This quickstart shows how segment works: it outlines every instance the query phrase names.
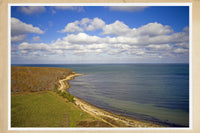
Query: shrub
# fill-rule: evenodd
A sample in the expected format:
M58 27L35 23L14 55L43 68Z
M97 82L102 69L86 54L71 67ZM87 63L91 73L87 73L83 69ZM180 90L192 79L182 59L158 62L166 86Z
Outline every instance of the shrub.
M61 92L63 93L58 93L64 98L68 98L66 99L70 102L74 102L74 96L70 94L67 92Z
M67 96L69 95L65 92L62 92L61 95L62 96L65 98L69 97Z
M55 91L59 94L61 93L61 90L59 90Z
M74 102L74 96L70 94L69 95L68 99L70 102Z

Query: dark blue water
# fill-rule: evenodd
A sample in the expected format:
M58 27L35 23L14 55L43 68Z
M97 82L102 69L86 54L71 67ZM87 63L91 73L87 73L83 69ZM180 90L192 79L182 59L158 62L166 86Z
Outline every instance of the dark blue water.
M69 92L74 95L96 106L116 114L123 115L131 118L160 123L167 124L175 126L189 126L189 64L92 64L75 64L73 65L24 65L27 66L51 67L72 68L74 72L79 73L85 74L85 75L77 77L73 80L70 81L70 86Z

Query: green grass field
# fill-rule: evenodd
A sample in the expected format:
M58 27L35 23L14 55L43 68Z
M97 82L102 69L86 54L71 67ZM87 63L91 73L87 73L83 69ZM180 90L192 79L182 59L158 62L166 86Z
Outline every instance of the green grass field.
M78 108L73 102L73 96L68 93L64 94L64 93L60 94L55 92L56 89L59 85L59 80L64 78L73 72L72 69L59 68L37 67L28 67L12 66L11 69L11 127L106 127L110 125L94 117Z
M72 103L70 102L66 102L66 100L55 92L49 91L45 91L41 92L29 93L25 93L15 94L11 95L11 127L74 127L95 126L109 126L103 122L82 111L78 108Z

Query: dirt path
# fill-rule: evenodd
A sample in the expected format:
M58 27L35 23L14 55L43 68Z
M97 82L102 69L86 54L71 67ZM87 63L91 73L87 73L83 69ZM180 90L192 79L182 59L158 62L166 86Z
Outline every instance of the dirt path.
M73 79L77 76L83 75L84 74L79 74L73 73L71 74L64 79L59 80L60 86L58 89L59 90L61 90L61 92L66 91L66 89L68 89L70 87L68 82L64 82L64 81L68 81Z

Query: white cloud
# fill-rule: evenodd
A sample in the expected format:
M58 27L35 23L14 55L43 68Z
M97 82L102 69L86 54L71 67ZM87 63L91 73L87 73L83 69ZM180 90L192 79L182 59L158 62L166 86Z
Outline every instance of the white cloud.
M107 49L108 48L108 44L103 43L101 44L97 44L87 45L86 48L91 49Z
M36 36L31 39L34 41L41 41L40 37L38 36Z
M68 32L70 33L79 32L83 32L84 30L88 31L92 31L100 29L102 29L102 34L107 35L124 36L128 37L145 36L145 35L151 37L156 36L167 35L173 33L173 31L170 26L161 24L156 22L147 24L138 28L132 28L132 29L121 21L117 20L113 23L109 24L106 25L104 21L102 19L95 17L97 18L92 19L86 18L81 19L83 20L77 21L79 20L67 24L64 29L61 30L62 33Z
M174 40L171 40L171 35L156 35L158 36L151 37L147 36L149 37L145 38L146 44L148 42L154 44L163 44L172 42Z
M165 35L173 32L173 30L169 28L171 27L167 25L163 26L162 24L156 22L154 23L150 23L139 28L138 28L136 32L138 32L139 35L145 35L152 36L161 35Z
M188 52L188 49L186 49L178 48L173 51L176 53L183 53Z
M73 32L73 34L67 34L67 36L60 38L48 44L42 43L29 43L25 42L20 44L17 48L24 53L34 55L33 52L37 52L41 55L47 55L47 57L52 55L61 56L66 56L71 55L75 56L78 55L83 55L87 57L93 55L98 54L100 58L105 55L114 56L122 56L138 58L145 58L145 59L154 57L157 59L161 58L165 59L170 56L176 57L177 56L184 55L186 56L188 52L189 42L188 44L189 39L188 34L186 29L181 32L174 32L169 26L160 24L156 22L147 24L138 28L131 28L121 21L118 20L113 23L106 25L104 21L98 18L91 19L87 18L84 18L79 21L78 20L68 24L65 28L66 32ZM102 31L96 33L100 33L92 36L88 30L96 30L100 28ZM88 33L83 33L85 29ZM103 22L100 24L97 22ZM92 28L89 28L91 24ZM81 28L82 30L78 29ZM76 57L82 57L78 56Z
M34 55L38 55L38 52L33 52Z
M91 20L88 18L84 18L80 21L80 25L84 25L86 28L87 22L88 24Z
M104 27L103 28L103 34L113 34L118 36L121 35L126 35L124 34L130 33L131 29L126 25L122 22L118 20L117 19L114 23L107 25Z
M18 49L24 51L22 50L31 51L42 50L40 51L45 50L50 50L50 48L48 44L42 43L38 43L30 44L26 42L21 43L18 47Z
M117 11L122 11L131 12L142 11L146 9L147 8L149 7L143 6L113 6L109 7L110 10Z
M187 26L183 28L183 31L189 33L189 27Z
M66 36L61 39L56 39L58 40L49 44L39 43L31 43L33 44L25 43L21 43L18 48L20 50L31 51L38 50L44 52L46 55L45 51L47 52L60 54L64 54L66 50L71 51L75 54L88 54L93 53L104 54L106 53L111 55L125 53L123 54L135 55L139 56L144 55L159 53L160 54L166 54L171 51L175 53L183 53L187 51L187 49L183 49L182 44L171 44L172 45L159 43L156 44L148 43L148 39L145 44L136 38L126 37L121 36L115 37L105 37L91 36L85 33L80 33L78 34L71 34ZM178 45L179 49L176 48ZM186 45L184 42L183 44Z
M72 23L68 23L62 31L61 29L61 33L70 32L70 33L77 32L81 32L84 30L78 26L79 22L80 21L76 21Z
M43 33L45 32L43 31L38 27L34 27L32 24L27 24L23 22L16 18L12 17L11 20L11 42L14 43L20 42L25 40L26 37L28 33L44 34Z
M84 11L84 8L83 7L75 6L56 6L53 8L60 10L75 10L79 12Z
M64 37L64 40L70 42L68 43L77 44L83 44L81 45L86 44L97 43L95 44L100 43L101 40L102 39L96 36L89 36L88 34L84 33L80 33L76 35L73 34L69 35L66 37Z
M150 44L152 45L148 45L147 48L149 48L159 50L167 50L171 48L172 47L168 44L164 44L156 45Z
M177 32L179 33L175 33L170 36L170 38L171 42L175 43L188 42L189 40L189 35L187 33L183 32Z
M18 50L16 45L11 45L11 54L14 55L15 55Z
M27 54L28 52L29 51L22 50L21 53L23 54Z
M122 22L118 20L113 23L108 25L107 25L103 28L103 32L101 33L106 34L113 34L117 36L128 36L133 37L140 36L144 36L146 35L151 37L153 36L162 35L166 35L173 32L174 31L170 28L171 27L166 25L164 26L161 24L156 22L154 23L150 23L146 25L139 27L138 29L134 28L132 29L127 26L127 25Z
M30 14L34 14L41 13L46 11L45 7L41 6L22 6L24 7L19 7L19 10L24 13L30 15Z
M71 33L78 32L83 32L84 30L91 31L92 31L103 28L105 26L105 22L101 19L97 18L92 19L86 18L84 18L80 21L78 21L78 20L67 24L64 29L63 29L59 32L63 33L67 32Z
M94 53L95 54L99 54L105 52L101 49L82 49L78 50L75 50L73 53L76 55L82 55Z
M12 43L21 42L25 40L26 36L25 34L20 34L22 35L16 35L11 37L11 41Z
M175 43L176 46L181 47L185 49L188 49L189 47L189 43L187 42L182 42L180 43Z
M140 51L140 52L135 53L138 55L144 55L146 53L144 51Z
M27 24L23 22L16 18L12 17L11 20L11 34L13 35L17 35L31 33L43 34L45 32L43 31L38 27L35 27L31 24Z
M95 19L88 21L90 22L88 26L84 28L86 28L86 30L91 31L92 31L103 28L105 26L105 22L102 20L98 18L93 18ZM84 19L82 22L83 24Z

